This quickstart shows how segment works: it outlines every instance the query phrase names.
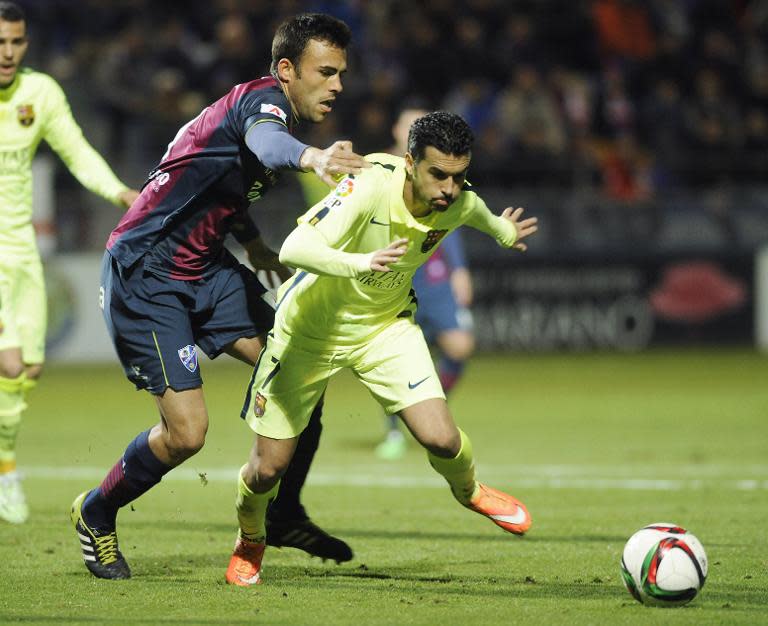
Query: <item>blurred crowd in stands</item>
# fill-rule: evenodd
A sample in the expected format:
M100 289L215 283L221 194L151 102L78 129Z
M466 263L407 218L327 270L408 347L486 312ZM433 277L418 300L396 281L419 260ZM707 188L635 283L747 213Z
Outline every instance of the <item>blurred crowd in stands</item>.
M354 41L345 91L328 123L301 131L316 145L326 145L337 138L351 138L358 152L378 151L390 146L392 121L401 108L413 103L456 111L468 119L478 138L470 176L476 183L593 191L609 202L648 205L641 232L655 229L654 197L674 189L750 184L768 181L768 0L348 0L326 1L268 0L110 0L25 0L33 39L28 63L59 78L69 93L76 90L105 129L107 155L140 160L148 172L180 125L234 85L268 73L272 32L285 15L308 10L329 12L345 20L353 29Z

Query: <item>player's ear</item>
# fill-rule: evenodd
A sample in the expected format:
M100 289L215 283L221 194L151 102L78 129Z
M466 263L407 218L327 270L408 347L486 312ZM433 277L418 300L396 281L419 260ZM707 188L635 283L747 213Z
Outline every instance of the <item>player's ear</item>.
M285 58L281 58L277 64L277 75L279 79L283 82L290 82L294 78L296 74L296 70L294 65L289 59Z
M415 163L413 158L410 152L406 152L404 156L405 162L405 167L406 173L409 177L413 176L414 165Z

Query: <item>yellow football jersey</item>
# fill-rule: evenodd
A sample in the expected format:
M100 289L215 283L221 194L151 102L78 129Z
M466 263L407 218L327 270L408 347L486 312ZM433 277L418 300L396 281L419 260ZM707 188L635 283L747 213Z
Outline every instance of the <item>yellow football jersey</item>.
M40 141L45 140L57 153L75 177L88 189L119 205L117 196L127 188L115 175L103 159L84 138L81 130L74 119L64 93L56 81L45 74L24 67L18 73L13 83L0 91L0 254L20 256L37 254L32 223L32 181L31 164Z
M411 285L413 274L429 257L444 236L463 224L488 233L504 246L512 247L517 235L514 225L506 219L493 215L481 198L467 187L447 210L416 218L406 208L403 198L405 175L405 159L386 154L375 154L365 157L374 164L358 175L346 177L320 202L299 218L299 227L292 236L309 226L317 230L330 248L340 251L338 262L315 266L310 260L279 291L275 330L309 349L332 350L361 344L398 319L414 315L417 304ZM363 256L384 248L400 237L410 241L407 253L385 273L368 270Z

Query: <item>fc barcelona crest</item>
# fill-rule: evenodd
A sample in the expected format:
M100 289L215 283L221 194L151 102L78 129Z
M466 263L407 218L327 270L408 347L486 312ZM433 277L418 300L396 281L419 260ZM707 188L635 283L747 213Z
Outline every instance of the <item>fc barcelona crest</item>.
M25 105L21 105L17 107L17 118L20 124L25 127L29 127L33 124L35 120L35 116L34 109L32 104Z
M422 244L421 248L421 252L425 253L431 250L434 246L438 244L443 237L448 233L448 230L431 230L427 233L425 241Z
M261 394L262 393L257 392L253 401L254 407L254 412L255 416L259 418L263 417L265 411L265 407L267 402L267 398Z

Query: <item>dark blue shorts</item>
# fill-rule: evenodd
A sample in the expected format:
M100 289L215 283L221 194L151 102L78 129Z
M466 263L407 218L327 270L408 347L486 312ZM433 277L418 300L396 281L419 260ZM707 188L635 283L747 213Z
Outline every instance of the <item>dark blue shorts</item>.
M211 358L215 358L230 344L240 338L257 337L273 326L274 310L262 297L266 290L248 268L234 261L229 265L223 265L209 278L187 281L160 276L146 270L140 262L128 269L123 269L107 251L103 258L100 300L107 327L126 375L140 389L146 389L154 394L162 394L168 386L177 391L200 387L202 383L197 355L197 345Z
M450 330L460 329L469 331L473 330L470 310L458 306L448 281L430 284L425 281L414 281L414 288L418 301L418 306L415 317L416 321L421 327L427 341L431 346L440 334Z

